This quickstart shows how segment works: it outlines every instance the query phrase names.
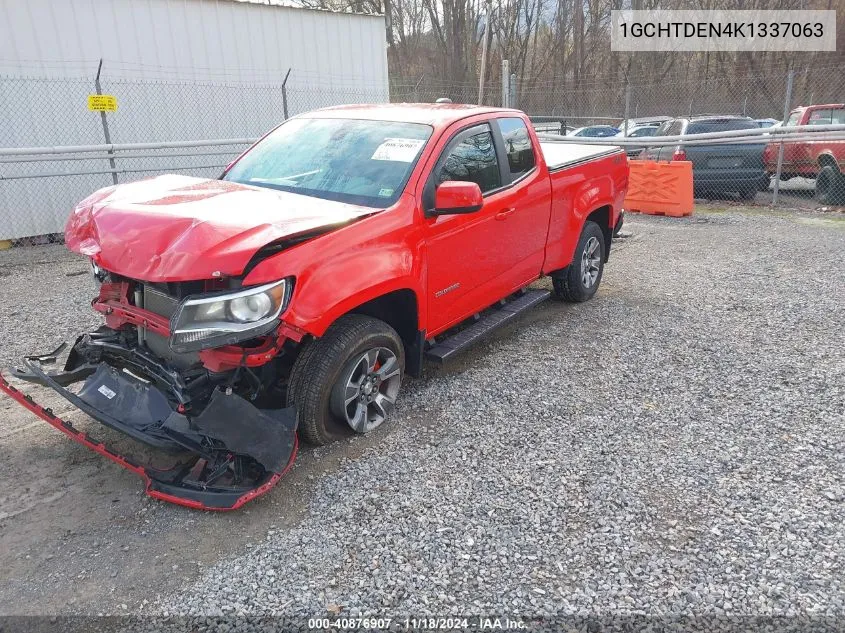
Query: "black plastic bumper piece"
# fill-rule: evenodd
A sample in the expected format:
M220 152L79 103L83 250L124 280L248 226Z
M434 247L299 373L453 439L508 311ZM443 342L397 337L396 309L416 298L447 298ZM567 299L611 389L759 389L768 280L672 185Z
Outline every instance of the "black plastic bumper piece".
M179 444L166 437L151 433L149 428L154 426L155 421L151 416L150 409L161 408L161 400L170 412L166 399L155 387L140 384L137 388L130 384L128 379L122 378L116 370L103 363L89 376L78 395L71 392L58 382L66 377L62 375L52 376L43 371L36 363L28 360L25 363L29 372L37 378L38 383L51 388L75 406L104 425L123 433L138 441L160 449L170 450L181 449ZM147 411L137 411L134 406L145 408Z
M174 451L187 450L209 460L222 451L250 457L269 472L281 473L294 452L297 421L294 408L262 411L237 394L215 390L201 413L195 416L187 416L173 410L165 395L154 386L126 371L121 371L102 362L88 378L77 395L65 388L32 361L26 361L27 369L43 384L53 389L72 404L99 422L132 438L155 448Z

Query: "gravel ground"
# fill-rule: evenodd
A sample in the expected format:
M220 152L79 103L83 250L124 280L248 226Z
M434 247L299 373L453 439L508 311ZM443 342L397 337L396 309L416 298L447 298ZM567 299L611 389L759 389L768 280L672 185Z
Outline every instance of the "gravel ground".
M79 333L100 324L99 315L91 309L90 303L94 289L87 260L67 251L62 245L16 248L0 252L0 313L3 317L1 326L0 367L16 363L25 355L50 352L66 339L70 344Z
M170 613L209 614L278 612L308 616L331 614L559 613L808 614L845 616L844 456L845 342L841 320L845 303L845 222L819 227L765 215L712 214L689 220L638 218L629 221L635 236L618 245L598 298L584 305L549 304L480 349L459 368L409 384L395 424L384 440L319 483L306 519L293 530L268 532L266 540L246 554L213 567L199 582L159 606Z
M318 450L306 449L292 479L304 497L300 521L278 522L267 509L292 491L284 484L252 507L255 538L244 544L239 532L249 521L219 524L218 534L201 529L203 539L217 539L217 562L176 578L132 577L87 609L119 612L123 601L131 612L153 613L189 615L201 627L234 614L305 617L365 614L394 616L498 613L518 615L621 614L720 616L777 615L845 618L845 329L841 328L845 295L845 222L832 217L714 209L690 219L629 217L630 237L616 243L599 295L585 305L546 303L445 369L430 368L422 379L407 382L394 423L370 436ZM162 546L191 558L192 530L214 518L149 502ZM45 338L38 315L27 312L15 343L3 332L5 358ZM53 315L72 313L60 291L80 260L67 259L52 267L57 279L44 280L45 293L57 292ZM158 546L149 540L133 545L134 556L153 557ZM331 457L333 468L303 477L301 471ZM23 513L2 527L36 529ZM4 290L3 312L21 301ZM15 594L0 587L2 605ZM30 573L46 574L43 559ZM125 563L118 549L111 565ZM65 498L51 508L60 516ZM145 526L128 524L129 535Z

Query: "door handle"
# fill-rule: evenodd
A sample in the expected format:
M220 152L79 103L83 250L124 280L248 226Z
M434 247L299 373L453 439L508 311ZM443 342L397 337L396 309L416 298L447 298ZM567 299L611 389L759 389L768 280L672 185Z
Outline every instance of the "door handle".
M505 220L509 216L517 210L513 207L509 207L502 210L495 214L495 220Z

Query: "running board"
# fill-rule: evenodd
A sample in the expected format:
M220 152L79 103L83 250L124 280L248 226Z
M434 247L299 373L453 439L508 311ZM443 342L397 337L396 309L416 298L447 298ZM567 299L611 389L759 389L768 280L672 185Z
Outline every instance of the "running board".
M436 343L426 351L426 359L442 364L455 355L476 343L489 333L512 320L518 315L547 299L552 294L549 290L530 290L498 307L494 308L479 320L452 336Z

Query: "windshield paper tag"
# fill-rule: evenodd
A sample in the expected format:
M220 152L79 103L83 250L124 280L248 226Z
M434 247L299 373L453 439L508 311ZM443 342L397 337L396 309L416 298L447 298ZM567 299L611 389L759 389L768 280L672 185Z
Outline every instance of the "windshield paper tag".
M396 138L388 138L377 148L371 158L373 160L380 160L410 163L414 160L425 141L418 139Z

